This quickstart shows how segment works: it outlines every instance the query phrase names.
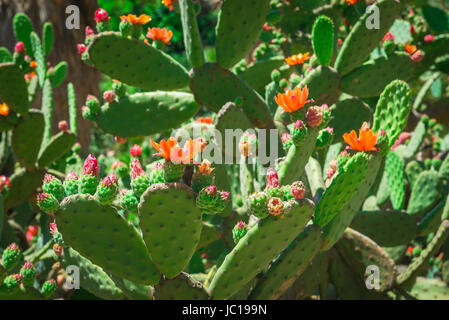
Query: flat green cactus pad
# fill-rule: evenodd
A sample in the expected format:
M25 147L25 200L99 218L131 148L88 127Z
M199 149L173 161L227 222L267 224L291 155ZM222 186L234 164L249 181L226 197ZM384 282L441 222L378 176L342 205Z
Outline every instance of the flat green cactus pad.
M134 227L127 222L113 207L100 205L93 196L80 194L68 197L63 200L60 208L55 214L58 229L62 234L66 243L85 257L112 274L143 284L156 284L160 279L160 274L151 260L143 240Z
M356 214L351 224L351 227L369 237L381 246L388 247L392 247L407 243L414 239L418 233L418 226L415 218L402 211L395 211L362 211Z
M334 25L332 21L333 20L326 16L319 16L315 21L313 26L312 35L312 40L314 51L321 65L327 67L331 62L333 54L334 44Z
M272 260L277 257L282 250L295 239L298 234L310 219L314 210L314 205L312 201L304 199L292 206L291 210L282 217L275 217L271 216L259 221L257 225L253 226L226 257L210 284L209 288L214 299L225 299L231 296L252 279L261 271L265 269Z
M184 272L183 272L173 279L162 279L159 284L155 286L153 296L154 300L210 300L210 295L207 289L203 287L201 282L194 280L191 276Z
M250 0L246 1L236 0L225 0L222 5L216 31L217 34L216 47L217 62L223 67L228 69L245 57L248 52L253 46L258 39L260 34L269 10L270 0Z
M179 3L183 33L184 39L184 43L186 50L186 54L190 62L193 67L201 67L204 62L204 56L203 52L204 50L202 45L201 38L196 17L194 5L191 0L180 0Z
M196 114L199 109L199 105L195 101L192 94L180 92L168 92L156 91L154 92L138 93L120 98L118 102L108 103L102 106L101 111L97 119L97 123L105 132L122 137L146 136L174 128L186 121Z
M349 228L348 228L335 246L349 267L353 270L360 280L364 281L367 268L372 265L377 266L379 271L379 288L374 288L378 291L386 291L392 287L398 274L395 263L388 255L385 251L369 238L358 232Z
M111 278L98 266L94 264L88 259L87 259L71 248L65 248L63 252L62 259L63 266L66 268L71 265L75 266L79 268L79 273L80 287L100 298L108 300L115 300L124 298L122 291L118 288L115 285Z
M411 94L410 87L404 81L394 80L383 91L377 104L373 120L373 130L378 131L384 129L389 139L389 147L392 146L405 126L411 109Z
M45 172L42 170L26 171L23 167L14 172L14 174L10 177L11 181L11 186L5 199L5 210L14 207L18 205L24 201L34 193L38 187L42 184L42 180L44 176Z
M405 169L405 173L408 181L409 187L412 191L414 186L414 185L420 173L424 171L424 164L415 160L411 160L406 166Z
M364 281L358 277L340 255L337 250L332 250L329 259L329 277L330 281L333 285L338 296L342 300L349 300L374 299L379 298L378 293L373 290L368 290Z
M315 257L309 264L305 270L289 289L278 299L283 300L302 300L311 296L321 282L327 283L328 279L328 253L319 252Z
M444 206L449 203L447 199L442 199L439 203L423 216L419 222L419 236L426 236L437 231L442 219L446 219L447 210L449 207Z
M168 278L172 278L179 274L186 266L194 253L200 239L202 224L201 218L202 216L201 210L196 206L194 192L186 185L179 183L168 183L166 184L156 184L149 187L141 197L141 203L139 204L140 226L143 234L143 238L153 260L158 267Z
M431 278L418 277L415 284L410 291L411 295L419 300L449 300L449 287L442 281L437 278L429 279Z
M404 162L400 156L396 153L394 151L390 151L386 157L385 168L387 179L387 183L389 190L390 199L394 210L402 210L404 205L405 199L405 185L404 166Z
M115 285L122 290L123 294L129 299L136 300L152 300L152 295L153 287L151 286L135 283L126 279L120 278L115 276L111 274L110 276Z
M352 130L358 130L362 125L363 121L370 122L371 116L371 110L369 106L360 99L356 98L347 98L349 99L342 100L338 102L330 108L332 118L328 126L334 129L334 143L336 142L343 141L343 134L351 131Z
M427 134L427 126L422 122L424 121L419 121L413 132L410 140L407 145L406 149L402 152L401 156L405 159L408 160L413 158L418 152Z
M0 291L0 300L43 300L44 298L38 290L33 287L22 287L17 290L17 291L10 293Z
M43 137L45 124L43 114L37 110L31 110L28 115L22 117L19 122L14 128L11 143L14 153L17 158L26 168L30 169L34 168L40 150Z
M270 267L266 273L257 283L257 285L251 294L251 299L262 300L269 300L278 299L297 279L301 275L318 252L323 241L320 228L316 225L310 225L286 248Z
M405 52L398 52L391 55L387 58L383 56L367 62L342 78L340 89L346 93L364 98L369 97L375 97L381 94L382 90L392 81L396 79L407 81L412 78L415 72L415 62L412 61L409 54Z
M335 62L335 67L342 76L348 73L363 62L376 47L393 24L399 12L401 7L399 2L394 0L383 0L375 3L375 8L378 8L379 15L374 15L372 11L367 11L354 26L348 36L345 40ZM373 20L378 20L379 24L378 28L368 28L373 22Z
M344 171L338 172L324 193L317 205L316 211L314 215L314 223L322 227L326 225L330 221L338 214L342 207L348 203L364 179L368 167L369 157L364 152L359 152L351 158L344 168Z
M174 90L187 86L189 80L187 72L183 66L166 54L150 45L146 45L143 41L127 38L123 38L119 33L110 32L97 35L89 46L88 50L90 59L95 67L112 78L133 86L148 90Z
M299 179L303 173L306 165L309 161L310 157L315 149L316 141L319 131L319 129L315 127L308 129L307 135L302 145L298 147L294 145L290 147L287 154L285 158L279 165L278 172L280 181L282 185L289 184Z
M30 35L33 30L32 23L30 19L26 14L22 13L17 13L13 19L13 29L16 39L23 42L26 49L28 55L33 56L33 52L30 37Z
M253 88L259 92L263 92L265 87L271 80L271 72L275 69L279 68L284 65L284 57L273 57L268 59L257 61L246 69L246 70L238 75L245 81ZM282 70L284 69L280 70L283 77L287 77L290 69Z
M340 77L336 71L336 70L332 68L319 66L319 67L307 73L305 78L301 82L299 86L302 88L307 85L309 92L309 99L314 99L314 103L318 105L325 104L331 105L337 101L340 93L338 88L340 84Z
M441 196L439 189L439 177L437 172L432 170L424 171L420 173L415 182L411 193L407 209L407 213L414 215L419 215L425 212L432 207L437 203Z
M11 62L5 63L0 63L0 99L9 106L12 111L19 113L26 114L30 108L30 104L28 100L28 94L26 82L25 82L23 73L20 70L18 66Z
M233 101L240 96L243 100L242 108L249 120L258 128L274 128L268 107L261 96L244 81L241 78L213 63L205 63L202 68L197 69L193 69L191 76L192 78L190 85L191 90L195 96L195 99L201 104L213 111L218 112L222 106L228 102Z
M381 166L383 157L378 153L371 153L369 159L365 176L365 177L356 190L349 202L347 202L329 223L323 228L323 232L325 240L322 250L329 250L341 236L345 230L351 223L355 215L359 210L363 204L370 190L376 179L378 171Z
M76 142L76 137L73 133L69 132L60 132L52 137L49 142L41 151L38 158L37 162L39 168L44 168L48 166L53 162L58 160L68 152Z
M220 148L223 154L229 156L235 161L237 160L236 148L239 144L241 135L239 137L236 133L236 138L233 138L232 141L226 141L226 130L236 130L240 129L242 134L247 130L253 127L251 123L246 116L240 107L237 107L234 103L230 102L224 105L220 110L217 115L216 122L215 126L217 130L221 135L221 140L218 136L216 141L221 141L221 145ZM231 145L228 145L228 142L231 142Z

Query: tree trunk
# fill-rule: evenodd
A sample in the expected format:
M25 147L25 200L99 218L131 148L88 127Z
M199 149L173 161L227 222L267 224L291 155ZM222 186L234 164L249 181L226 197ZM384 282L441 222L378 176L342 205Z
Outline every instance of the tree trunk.
M48 59L52 66L65 60L68 64L68 74L64 83L54 90L54 97L55 105L53 121L53 131L57 133L57 123L62 120L68 120L67 83L72 82L75 88L78 113L78 140L82 145L84 150L88 149L91 123L81 118L81 108L88 94L99 95L99 82L102 76L98 71L82 62L77 52L76 44L84 42L84 29L89 24L94 30L94 12L98 8L97 1L92 0L0 0L0 46L7 47L12 53L16 41L12 27L12 19L17 12L25 12L31 19L35 31L42 38L42 25L49 20L54 26L54 43L52 51ZM70 30L66 28L65 21L68 16L65 11L68 5L77 5L80 10L80 30ZM33 108L40 108L41 96L35 98Z

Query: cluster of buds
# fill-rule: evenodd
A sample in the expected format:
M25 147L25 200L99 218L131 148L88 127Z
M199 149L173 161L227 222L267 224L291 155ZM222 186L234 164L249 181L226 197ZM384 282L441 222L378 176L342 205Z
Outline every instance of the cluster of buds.
M218 191L216 185L210 185L203 188L199 193L196 199L196 204L203 212L212 214L215 213L220 213L224 211L229 201L230 193L225 191Z

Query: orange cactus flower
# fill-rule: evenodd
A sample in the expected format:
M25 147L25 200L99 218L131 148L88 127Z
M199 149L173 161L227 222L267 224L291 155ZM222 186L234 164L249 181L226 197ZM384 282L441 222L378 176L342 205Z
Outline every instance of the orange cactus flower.
M162 0L162 2L165 6L169 8L170 11L173 11L174 7L173 6L173 0Z
M194 122L207 124L211 124L213 123L213 119L210 117L200 117Z
M353 5L360 1L361 0L345 0L346 3L350 5Z
M35 67L36 69L37 65L36 61L32 60L34 61L31 61L29 65L30 65L30 67L34 69Z
M410 45L407 43L406 42L404 47L405 51L411 55L417 50L417 47L414 45Z
M373 132L365 121L359 131L359 139L356 133L353 129L350 133L345 133L343 136L345 142L349 145L350 149L358 151L377 151L377 148L375 146L377 143L378 132L374 133Z
M154 148L160 152L153 155L159 155L163 157L168 161L176 163L184 163L184 164L192 162L193 157L201 151L201 143L198 139L194 140L190 139L190 140L186 142L183 148L180 147L177 141L174 137L170 137L167 141L161 140L159 144L155 143L151 138L150 140Z
M278 105L284 109L284 111L291 113L296 111L304 107L306 103L313 101L314 100L307 100L309 91L306 85L303 89L298 87L292 90L287 90L284 94L280 93L275 97L275 100Z
M166 28L161 28L155 27L153 28L148 28L147 37L153 40L158 40L163 42L166 44L170 44L170 40L172 39L173 33L171 30L167 30Z
M288 65L292 66L300 64L302 64L306 61L310 59L309 54L309 52L304 53L306 54L298 53L297 55L293 55L289 57L288 56L285 60Z
M198 167L199 172L203 175L211 175L214 170L215 169L211 167L211 163L209 160L205 159L204 159L200 165Z
M122 21L126 19L127 20L132 24L135 25L143 25L148 23L151 21L151 17L149 15L141 14L138 18L136 15L132 14L128 14L127 16L122 16L120 17Z
M8 105L6 103L2 103L1 105L0 103L0 115L2 116L6 116L10 113L10 109Z

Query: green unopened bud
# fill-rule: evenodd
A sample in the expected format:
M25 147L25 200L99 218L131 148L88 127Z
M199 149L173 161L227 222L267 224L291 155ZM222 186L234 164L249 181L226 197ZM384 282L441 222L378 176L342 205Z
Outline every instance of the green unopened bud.
M21 256L21 252L19 248L16 243L12 243L3 251L1 264L5 267L6 270L11 270L16 266L19 261Z
M55 196L55 197L58 201L62 201L64 197L64 188L62 182L51 174L45 174L44 177L43 186L42 188L45 193L51 194Z
M124 210L128 212L133 213L137 212L138 204L139 204L139 200L136 196L132 190L121 190L120 194L121 192L120 204Z
M20 270L20 273L22 277L22 282L25 287L28 286L32 286L36 277L36 271L33 265L28 261L27 260Z
M41 293L45 298L49 298L55 293L57 289L57 285L55 280L54 279L50 279L43 284L41 289Z
M246 223L242 221L239 221L235 226L232 231L232 232L234 243L238 243L240 239L244 237L248 231L248 227Z
M272 81L277 82L279 82L281 79L281 74L279 70L278 69L274 69L271 74L271 77Z
M51 215L56 212L59 208L59 203L57 199L51 194L45 193L41 193L37 195L37 204L40 209L44 212Z
M268 194L264 192L257 192L255 193L254 193L248 197L248 204L250 213L261 219L266 218L269 214L269 212L267 206L269 198Z

